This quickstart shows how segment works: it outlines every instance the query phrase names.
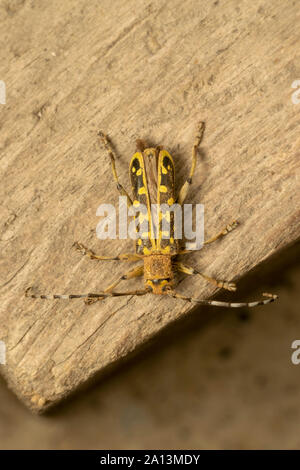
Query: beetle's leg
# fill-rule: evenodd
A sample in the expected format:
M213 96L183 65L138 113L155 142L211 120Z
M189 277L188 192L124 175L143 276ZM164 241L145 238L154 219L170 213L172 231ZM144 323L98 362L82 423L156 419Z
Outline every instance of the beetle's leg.
M170 291L168 294L169 296L187 301L204 305L208 305L220 307L229 307L233 308L242 307L253 307L261 305L265 305L276 300L279 296L267 293L262 294L263 296L268 297L266 300L263 300L251 302L244 302L240 303L232 302L226 302L210 300L206 300L198 299L186 296L174 291Z
M217 280L212 278L207 275L200 272L197 269L187 266L180 262L175 262L174 265L175 269L179 272L182 272L189 275L198 275L200 276L209 282L218 287L221 288L231 291L235 291L236 287L235 283L230 282L222 280Z
M114 256L105 256L97 255L91 250L85 247L82 243L78 242L74 242L73 246L74 246L76 250L87 256L91 259L102 260L118 260L131 261L135 261L139 260L143 257L142 256L134 253L126 253Z
M103 292L99 293L77 294L64 295L62 294L40 295L33 294L29 293L31 287L26 289L25 294L26 297L38 299L48 299L46 300L60 299L67 300L79 298L88 299L94 299L101 300L108 297L114 297L140 295L144 295L150 292L149 289L137 290L133 291L121 292Z
M192 162L190 171L189 176L186 181L181 188L178 195L177 202L181 205L182 205L188 193L189 188L192 182L192 180L194 173L197 161L197 151L202 139L205 127L205 126L204 122L200 122L198 126L196 135L192 151Z
M144 265L140 265L131 270L127 272L106 288L104 292L110 292L123 280L127 280L142 276L144 272Z
M127 272L119 278L104 290L104 293L109 293L123 280L127 280L135 278L143 275L144 271L144 265L140 265L131 270ZM86 298L85 301L86 304L91 304L99 300L103 300L104 299L100 297L98 298Z
M205 240L204 245L206 245L212 243L218 239L224 236L230 232L238 226L238 222L236 219L229 224L221 231L216 235L210 238L206 241Z
M207 245L221 238L233 230L238 226L239 223L236 219L229 224L222 230L216 235L212 237L205 241L204 242L202 247L197 250L186 250L184 249L179 251L178 254L179 255L191 253L195 251L199 251L205 245Z
M109 141L107 135L105 134L101 131L99 131L98 135L99 135L101 143L102 143L106 150L110 158L111 162L113 176L117 186L117 188L121 195L126 197L127 199L127 205L128 207L132 206L132 201L129 195L122 185L120 184L116 169L115 161L116 159L113 151Z

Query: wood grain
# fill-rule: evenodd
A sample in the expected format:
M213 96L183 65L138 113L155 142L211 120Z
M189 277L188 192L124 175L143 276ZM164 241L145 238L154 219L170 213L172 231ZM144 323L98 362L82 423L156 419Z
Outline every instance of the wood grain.
M64 398L89 379L125 357L171 322L189 313L191 306L179 301L151 296L111 299L87 307L80 301L65 302L33 301L23 297L24 288L32 284L41 293L71 293L101 290L129 267L127 263L90 261L74 251L71 244L77 239L103 255L131 251L132 241L98 241L95 232L97 223L96 210L100 203L117 203L118 195L112 182L110 163L98 144L97 131L101 128L109 133L120 157L117 163L121 181L128 188L128 164L135 147L135 139L142 138L168 148L175 159L179 185L187 175L195 127L200 119L206 121L206 131L198 166L188 201L205 204L205 233L211 236L233 219L238 218L241 226L223 240L189 257L189 263L220 279L236 280L299 237L299 120L300 106L292 103L292 82L300 77L298 50L300 12L295 1L263 1L243 2L165 1L123 1L55 2L12 1L0 3L1 17L0 79L6 83L6 105L0 105L1 209L1 293L0 338L7 346L7 364L0 369L12 389L32 410L40 412ZM211 297L216 291L200 279L183 279L178 289L204 299ZM236 292L231 300L241 300ZM137 286L131 280L126 287Z

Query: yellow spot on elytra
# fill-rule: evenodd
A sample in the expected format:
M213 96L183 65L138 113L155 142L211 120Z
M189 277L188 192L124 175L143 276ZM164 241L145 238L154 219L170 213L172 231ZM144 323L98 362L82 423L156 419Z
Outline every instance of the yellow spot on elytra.
M162 165L162 172L163 174L167 174L168 172L168 170L164 167Z
M160 220L163 218L168 222L170 222L170 212L166 212L164 213L160 213L162 216Z
M132 172L135 173L136 169L133 165L132 170Z
M137 173L137 176L140 176L142 173L142 169L141 168L137 171L136 175Z
M137 200L134 200L133 202L133 206L138 207L140 204L141 203Z
M162 231L161 233L162 237L164 237L168 238L169 236L169 232L167 231Z
M170 206L174 204L174 199L173 198L169 198L167 202L169 204L167 205L171 205Z
M171 166L169 164L167 168L169 169L167 170L171 170Z
M140 213L138 217L138 219L141 225L145 220L148 221L148 214L146 214Z
M141 245L142 244L142 240L140 239L138 239L138 245Z
M139 187L138 193L139 195L146 194L146 188L145 187L141 187L140 189Z
M165 193L167 192L167 187L163 185L160 185L160 189L159 187L160 192Z

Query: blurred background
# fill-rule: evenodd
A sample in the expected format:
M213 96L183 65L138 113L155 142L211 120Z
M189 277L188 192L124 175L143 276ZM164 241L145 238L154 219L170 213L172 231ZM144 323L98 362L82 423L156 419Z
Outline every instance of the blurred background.
M225 309L207 308L196 311L170 328L139 353L105 378L89 387L44 416L32 415L7 388L4 382L0 382L0 449L154 449L195 449L199 448L216 449L291 449L300 447L300 417L299 404L300 382L300 367L291 363L291 344L296 339L300 339L300 268L298 264L300 249L299 244L282 253L266 267L262 267L239 283L239 298L255 299L261 295L260 280L266 286L269 279L269 290L279 294L280 300L268 306L251 309Z

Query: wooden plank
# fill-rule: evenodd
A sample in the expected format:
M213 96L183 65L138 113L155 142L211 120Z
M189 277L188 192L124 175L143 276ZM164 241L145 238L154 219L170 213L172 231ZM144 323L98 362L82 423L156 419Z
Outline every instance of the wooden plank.
M73 242L78 239L99 253L110 254L130 251L132 241L98 241L94 232L98 221L96 210L100 203L117 203L118 196L111 178L110 163L98 144L96 134L100 127L111 135L119 154L118 169L123 183L128 182L128 166L136 137L168 147L176 160L179 184L187 175L195 126L200 119L207 123L201 156L188 202L205 204L205 233L210 236L236 217L241 223L240 227L223 240L188 258L190 263L221 279L236 280L299 237L298 184L296 177L299 158L299 106L292 103L292 84L300 75L296 44L299 40L299 10L294 2L267 1L239 2L169 1L163 2L93 0L84 5L74 2L14 2L2 6L1 29L5 43L0 49L0 79L5 82L7 91L6 105L0 105L1 151L1 289L0 338L7 346L7 364L0 369L13 390L32 410L40 412L64 398L89 379L125 357L162 329L191 310L191 304L153 296L112 299L87 307L80 301L65 302L33 301L23 297L24 288L32 284L41 292L77 293L102 289L125 270L128 264L113 262L101 263L83 258L72 249ZM200 298L210 298L217 291L199 279L184 278L179 286L180 292L188 292ZM127 287L137 286L131 280ZM240 299L237 292L231 299Z

